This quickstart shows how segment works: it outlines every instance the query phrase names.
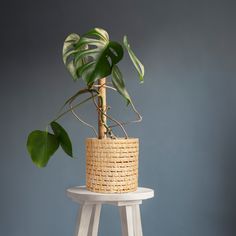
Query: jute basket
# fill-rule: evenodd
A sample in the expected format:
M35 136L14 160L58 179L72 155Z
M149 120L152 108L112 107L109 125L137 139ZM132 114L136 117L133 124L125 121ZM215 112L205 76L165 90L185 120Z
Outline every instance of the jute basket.
M131 192L136 190L138 186L138 166L139 144L139 138L117 139L108 139L87 138L86 141L86 188L91 191L95 192L106 193L118 193Z

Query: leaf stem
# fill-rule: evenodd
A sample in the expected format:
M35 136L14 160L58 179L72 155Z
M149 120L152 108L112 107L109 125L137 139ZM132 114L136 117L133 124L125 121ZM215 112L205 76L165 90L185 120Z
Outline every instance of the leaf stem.
M94 95L92 93L92 96L75 105L69 109L62 113L53 120L50 122L51 124L51 122L56 121L69 112L70 112L74 109L85 103L91 99L92 99L98 96L98 94Z
M122 122L119 123L122 125L126 125L130 123L138 123L142 121L142 117L141 115L136 108L133 103L130 97L130 102L132 109L136 115L139 117L135 120L128 121ZM113 89L111 90L117 91L114 87L110 86L107 86L108 89ZM109 128L116 127L119 125L117 124L113 125L108 126L111 127Z
M86 122L78 116L78 113L77 115L73 108L72 103L76 98L73 98L69 103L69 105L71 109L72 114L74 115L76 119L77 119L83 124L91 128L95 134L97 138L98 134L95 128L90 124Z

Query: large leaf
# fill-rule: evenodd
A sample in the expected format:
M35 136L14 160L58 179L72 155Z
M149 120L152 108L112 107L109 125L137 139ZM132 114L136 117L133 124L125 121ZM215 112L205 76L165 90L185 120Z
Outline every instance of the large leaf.
M112 69L113 65L117 64L121 60L123 56L123 50L122 46L118 43L113 41L109 41L109 37L107 32L102 29L96 28L91 30L80 38L79 41L73 41L74 44L69 49L67 45L64 47L68 48L63 54L64 62L68 69L74 73L72 76L77 78L82 77L86 82L89 87L97 80L107 76L111 74ZM72 65L73 69L70 69Z
M127 50L132 62L133 62L134 65L139 75L140 81L142 83L144 79L144 74L145 72L144 67L142 63L140 61L136 56L133 51L132 51L128 42L127 36L124 36L123 41L124 45Z
M63 49L63 55L67 55L65 54L68 53L70 51L75 49L75 44L80 40L80 36L74 33L71 33L71 34L67 36L64 42ZM66 58L63 57L63 61L65 62Z
M94 36L99 38L105 41L108 41L109 40L109 36L108 34L104 29L100 28L95 28L91 30L84 35L85 36Z
M72 146L71 140L70 140L69 136L63 127L56 122L54 121L50 124L53 131L59 142L59 143L64 151L65 151L65 153L72 157L73 157Z
M125 86L122 74L118 67L119 66L114 65L112 69L112 82L114 86L121 95L126 99L127 103L128 106L131 101L130 97L125 87Z
M68 62L67 63L68 58L72 57L76 52L75 47L76 43L78 42L80 38L78 34L73 33L68 36L67 37L64 42L63 49L63 53L62 51L63 57L63 61L65 65L66 65L68 70L72 76L74 80L78 79L78 77L76 73L76 68L74 64L74 61L72 60Z
M35 130L29 134L27 142L27 148L33 162L39 167L45 167L47 164L50 158L55 152L58 148L59 147L59 143L55 135L49 133L45 131Z

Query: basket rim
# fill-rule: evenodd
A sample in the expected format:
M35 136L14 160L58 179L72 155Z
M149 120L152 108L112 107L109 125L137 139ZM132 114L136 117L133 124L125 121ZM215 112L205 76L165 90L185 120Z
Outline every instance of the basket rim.
M119 137L115 139L109 138L99 139L95 137L89 137L84 140L95 140L99 142L106 141L121 141L128 140L126 141L137 140L138 142L139 138L135 137L130 137L126 138L122 137Z

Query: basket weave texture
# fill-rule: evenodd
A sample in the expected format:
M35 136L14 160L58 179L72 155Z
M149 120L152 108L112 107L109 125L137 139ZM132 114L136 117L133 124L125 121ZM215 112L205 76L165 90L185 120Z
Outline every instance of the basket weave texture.
M139 138L117 139L105 139L87 138L86 141L86 188L91 191L95 192L106 193L118 193L131 192L136 190L138 186L138 166L139 144Z

